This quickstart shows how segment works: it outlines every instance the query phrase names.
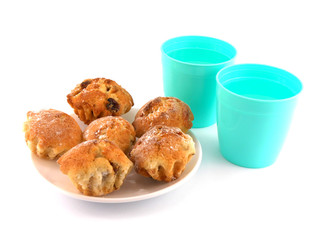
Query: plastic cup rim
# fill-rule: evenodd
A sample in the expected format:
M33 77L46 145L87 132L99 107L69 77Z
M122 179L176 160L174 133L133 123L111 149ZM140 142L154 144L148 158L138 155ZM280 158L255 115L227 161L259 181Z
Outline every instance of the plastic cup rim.
M297 77L291 73L283 69L269 65L264 64L248 63L244 63L240 64L236 64L228 66L223 67L217 74L216 77L216 81L217 85L218 85L226 91L235 96L246 100L260 102L269 103L282 102L291 100L298 97L300 94L303 88L302 82L300 81L298 77ZM238 94L226 88L219 80L219 78L221 74L225 69L234 67L237 66L255 66L267 68L272 69L279 70L289 75L297 80L300 84L300 90L295 94L291 97L279 99L264 99L252 98L244 96L240 94ZM246 69L241 69L244 70Z
M197 66L205 66L203 67L212 66L217 66L227 64L233 61L234 61L235 58L237 54L237 51L235 47L229 43L223 40L216 38L206 36L196 35L184 35L186 36L182 36L171 38L165 41L161 46L161 52L165 55L170 59L176 62L177 62L188 65ZM173 58L166 53L163 48L164 44L171 40L181 38L187 38L187 37L206 38L221 42L225 43L227 45L234 50L234 55L229 60L217 63L192 63L184 61L176 60L178 59ZM206 49L208 48L204 48L202 49Z

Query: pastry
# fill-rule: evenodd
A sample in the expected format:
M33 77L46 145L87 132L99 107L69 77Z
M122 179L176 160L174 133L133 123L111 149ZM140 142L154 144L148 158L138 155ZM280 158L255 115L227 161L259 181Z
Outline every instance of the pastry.
M179 178L184 170L186 165L195 153L195 145L191 136L182 132L180 128L174 127L170 127L162 125L159 125L152 128L148 131L137 141L129 155L131 161L133 161L135 170L138 174L155 179L156 180L169 182Z
M112 192L120 188L125 178L132 168L133 164L127 157L120 148L113 143L107 140L90 140L82 143L69 150L69 151L59 158L57 162L60 166L60 170L69 177L72 182L77 188L79 191L85 195L92 196L102 196Z
M38 112L29 111L27 114L27 120L24 124L25 140L30 150L41 158L54 159L58 157L67 151L74 146L78 144L82 141L82 132L78 124L74 118L63 112L52 109L47 110L42 110Z
M87 124L98 118L108 116L120 116L124 114L129 111L134 104L131 95L123 88L114 81L109 79L101 78L97 78L93 79L85 79L82 83L77 85L67 96L67 100L70 105L74 110L74 111L83 122Z
M135 141L135 131L132 125L128 121L123 118L119 116L106 116L108 117L103 117L95 120L89 124L89 125L85 130L83 136L85 140L100 139L106 139L111 141L117 145L122 151L127 154L130 150L132 146Z
M177 98L171 97L158 97L148 102L137 112L134 122L132 123L136 131L137 137L140 137L147 131L152 127L158 125L163 125L175 127L179 127L183 132L187 132L192 126L192 122L194 117L189 106L185 103Z

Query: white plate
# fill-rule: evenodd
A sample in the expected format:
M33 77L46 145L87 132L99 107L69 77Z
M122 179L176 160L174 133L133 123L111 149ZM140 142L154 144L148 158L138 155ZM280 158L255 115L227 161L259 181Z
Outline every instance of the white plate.
M74 186L69 179L67 175L65 175L60 171L59 166L55 161L38 158L35 154L32 154L32 158L34 165L42 177L59 189L65 194L76 199L94 202L111 203L117 203L138 201L159 196L173 190L180 186L188 180L195 174L199 167L202 159L202 151L200 143L196 138L192 131L187 132L193 139L195 143L196 154L195 154L187 165L184 171L178 179L168 183L164 182L159 182L152 179L138 175L134 170L134 169L129 173L120 189L102 197L94 197L81 194ZM133 107L130 112L122 116L130 122L132 122L138 109ZM86 126L75 116L73 115L83 129Z

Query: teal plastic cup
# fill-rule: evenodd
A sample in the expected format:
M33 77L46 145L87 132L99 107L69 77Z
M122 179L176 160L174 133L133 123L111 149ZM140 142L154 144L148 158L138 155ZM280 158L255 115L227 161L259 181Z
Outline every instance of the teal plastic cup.
M200 36L183 36L168 40L161 45L163 72L163 83L165 96L169 96L178 98L189 105L194 116L193 127L197 128L210 126L216 122L216 75L219 70L226 66L233 64L236 54L236 50L233 46L226 42L215 38Z
M232 163L243 167L254 168L262 168L273 164L279 154L285 140L296 104L298 96L302 89L302 84L299 79L290 73L284 70L270 66L254 64L239 64L223 68L217 75L217 124L219 144L221 153L225 159Z

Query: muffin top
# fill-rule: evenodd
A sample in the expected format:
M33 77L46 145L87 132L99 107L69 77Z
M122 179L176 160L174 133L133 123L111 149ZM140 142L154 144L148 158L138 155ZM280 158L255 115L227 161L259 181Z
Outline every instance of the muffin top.
M109 79L101 78L97 78L93 79L87 79L82 82L75 87L67 96L67 100L69 104L74 110L80 119L87 124L98 118L106 116L120 116L124 114L129 111L134 104L133 100L130 94L123 88L114 81Z
M27 120L24 124L25 139L30 148L40 156L43 157L55 158L57 156L54 156L62 153L66 151L82 141L82 132L78 124L74 118L63 112L53 109L47 110L42 110L38 112L29 111L27 114Z
M134 122L132 123L136 131L137 138L141 136L151 128L157 125L164 125L169 126L176 127L180 128L183 132L187 132L192 126L192 122L194 117L189 106L185 103L177 98L171 97L158 97L152 100L151 100L144 105L136 114Z
M163 181L171 181L177 179L181 174L187 164L195 153L195 145L191 136L182 132L180 128L161 125L157 125L148 131L137 141L129 155L130 160L134 162L136 172L144 176L151 177L156 180Z
M135 141L135 131L132 125L128 121L123 118L119 116L106 116L108 117L103 117L95 120L89 124L89 125L85 130L83 136L85 140L100 139L106 139L116 144L120 149L126 153L128 153L132 146Z
M131 171L133 164L122 151L120 148L113 143L107 140L88 140L74 147L59 158L57 162L60 166L60 170L69 177L72 182L77 188L81 192L86 195L93 196L101 196L109 193L115 190L119 189L128 173Z

